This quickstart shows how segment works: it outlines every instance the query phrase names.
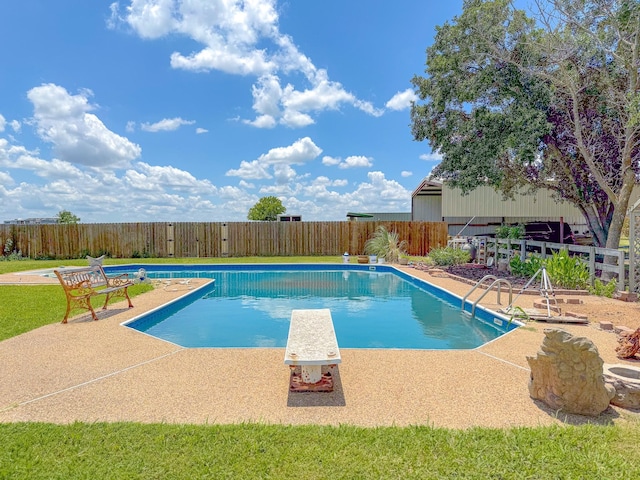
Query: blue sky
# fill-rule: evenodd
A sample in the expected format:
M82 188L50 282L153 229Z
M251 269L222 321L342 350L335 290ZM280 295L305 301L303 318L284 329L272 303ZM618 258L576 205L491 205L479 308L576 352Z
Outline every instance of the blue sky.
M441 2L432 0L367 1L185 0L22 0L0 4L0 221L17 218L52 217L64 208L78 215L83 223L157 221L242 221L258 199L271 194L280 198L290 214L300 214L308 221L345 220L347 212L410 212L411 193L438 161L427 142L415 142L411 137L409 107L414 94L410 79L425 72L425 50L432 41L437 26L461 13L462 0Z

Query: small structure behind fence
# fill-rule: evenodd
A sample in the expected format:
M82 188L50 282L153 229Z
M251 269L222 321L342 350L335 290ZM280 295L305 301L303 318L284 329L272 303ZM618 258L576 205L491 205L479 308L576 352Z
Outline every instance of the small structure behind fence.
M447 246L447 224L443 222L342 222L176 222L44 225L0 225L0 248L4 247L9 239L12 248L31 258L81 258L87 255L96 257L105 254L118 258L155 257L222 257L341 255L345 252L360 254L364 252L364 244L373 234L379 225L383 225L390 231L396 231L400 239L407 241L407 253L411 255L425 255L433 248Z

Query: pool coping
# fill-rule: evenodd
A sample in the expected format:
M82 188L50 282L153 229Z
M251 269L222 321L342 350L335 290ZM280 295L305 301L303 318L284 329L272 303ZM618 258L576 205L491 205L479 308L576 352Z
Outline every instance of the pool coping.
M100 322L89 321L85 316L74 317L67 325L58 324L48 325L0 343L0 361L6 374L0 388L0 422L39 421L54 423L116 421L183 423L239 423L244 422L376 426L428 425L447 428L536 426L549 424L612 423L623 422L630 414L613 406L597 419L560 415L528 397L529 371L525 356L536 356L546 325L531 323L471 351L431 351L341 349L343 363L339 366L335 391L331 393L288 393L288 369L283 362L284 348L236 349L186 349L121 327L121 323L188 293L175 282L176 290L158 289L135 298L132 311L119 303L99 313ZM563 329L595 341L605 363L615 363L616 336L587 325L562 325ZM439 279L413 269L396 267L408 274L417 276L446 289L451 288L451 280ZM488 296L482 305L490 309L492 299Z

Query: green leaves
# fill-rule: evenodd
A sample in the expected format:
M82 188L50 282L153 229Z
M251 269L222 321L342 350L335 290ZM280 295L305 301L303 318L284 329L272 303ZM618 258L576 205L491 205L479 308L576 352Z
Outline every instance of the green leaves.
M383 258L390 263L394 263L398 261L399 257L405 253L406 241L400 241L398 233L394 231L390 232L381 224L376 230L373 236L365 242L364 250L366 254L375 255Z
M250 220L265 221L276 221L279 214L283 214L286 210L280 199L274 196L267 196L262 198L249 210L247 218Z
M640 49L640 2L624 0L544 0L535 3L541 9L530 18L524 11L515 9L509 0L466 0L461 14L438 28L433 45L427 49L426 76L412 79L422 103L416 102L411 109L412 133L416 140L425 140L444 157L431 174L466 192L482 185L490 185L508 197L525 187L550 189L557 197L573 203L583 214L597 245L616 248L619 239L620 221L612 221L612 217L623 217L628 207L631 188L640 178L640 63L637 53Z
M67 210L61 210L57 215L56 217L59 224L76 224L80 222L80 218L71 212Z
M566 250L560 250L552 255L552 257L546 260L545 263L549 278L554 286L572 289L583 289L587 287L589 282L589 271L588 267L580 258L570 256Z

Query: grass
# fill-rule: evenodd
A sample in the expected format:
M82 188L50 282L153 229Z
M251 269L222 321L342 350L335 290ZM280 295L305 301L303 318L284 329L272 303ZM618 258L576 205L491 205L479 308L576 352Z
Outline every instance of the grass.
M213 426L121 423L111 423L56 425L32 423L0 424L0 478L49 479L98 478L120 479L226 478L383 479L431 479L454 478L503 479L602 479L635 478L640 474L640 454L636 446L640 438L637 430L598 426L527 428L504 430L476 428L464 431L426 427L374 428L311 426L287 426L250 424Z
M527 428L450 430L425 426L373 428L247 424L231 425L186 425L119 423L76 423L65 425L34 423L0 424L0 478L23 479L59 479L90 478L129 479L215 478L398 479L476 478L481 479L602 479L637 478L640 474L640 424L632 419L623 425L599 426L592 425ZM0 339L8 338L45 324L60 321L65 307L64 295L58 285L40 286L0 286ZM63 261L22 261L0 262L0 273L72 265L86 265L86 260ZM106 263L192 263L271 262L275 259L111 259ZM297 257L274 260L290 262L341 261L340 257Z
M47 324L60 322L63 318L66 310L66 300L62 288L58 285L0 285L0 323L0 341L29 331ZM148 284L137 284L128 289L131 298L154 288ZM96 310L101 308L104 302L104 296L99 296L92 299L92 304ZM73 310L71 315L83 312L83 310ZM111 301L118 301L122 299L117 297Z

